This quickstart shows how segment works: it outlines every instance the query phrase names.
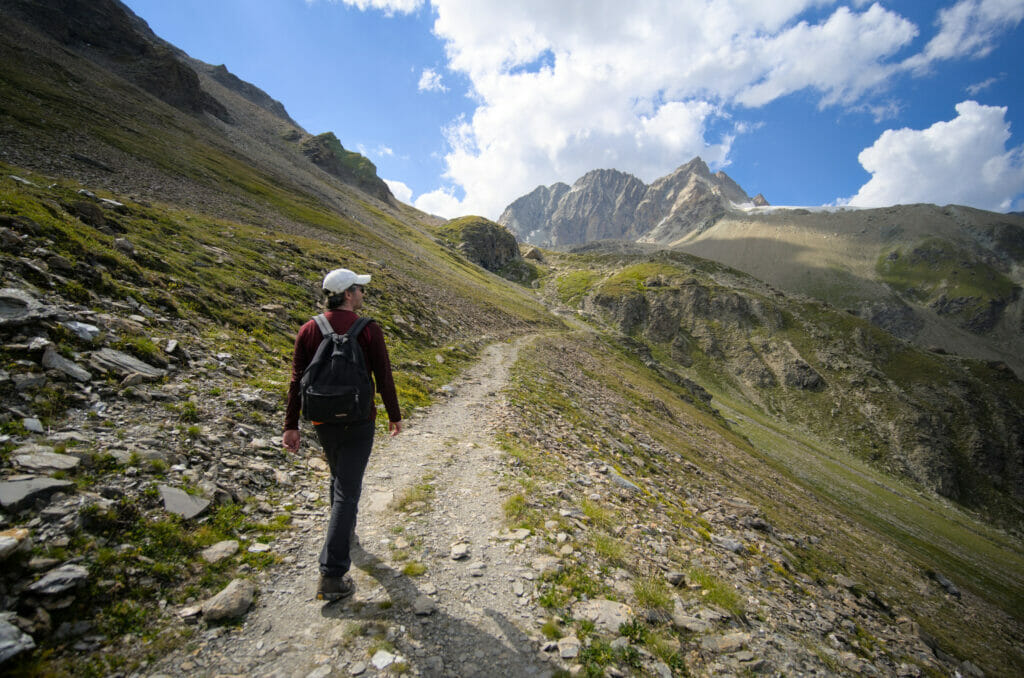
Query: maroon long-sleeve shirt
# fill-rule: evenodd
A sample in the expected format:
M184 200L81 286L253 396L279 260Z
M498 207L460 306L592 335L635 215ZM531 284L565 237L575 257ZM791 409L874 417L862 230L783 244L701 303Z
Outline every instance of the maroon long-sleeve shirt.
M360 333L358 337L375 391L380 393L390 421L395 422L402 421L391 369L390 361L382 330L376 323L370 322ZM301 327L295 341L291 379L288 394L284 430L297 429L301 406L301 392L300 381L303 373L313 358L323 338L315 321L311 319ZM325 312L326 317L336 333L343 334L348 330L359 316L352 311L338 309ZM373 406L369 419L374 421L377 407Z

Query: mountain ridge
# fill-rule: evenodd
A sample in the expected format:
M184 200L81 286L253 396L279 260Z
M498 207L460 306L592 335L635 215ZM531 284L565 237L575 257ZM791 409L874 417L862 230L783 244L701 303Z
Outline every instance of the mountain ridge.
M697 157L647 186L633 175L613 169L592 170L581 177L570 187L561 183L539 188L509 204L498 220L521 239L531 244L552 247L563 247L604 239L623 239L655 243L678 238L707 227L723 214L727 204L752 203L752 199L724 172L712 173L701 158Z

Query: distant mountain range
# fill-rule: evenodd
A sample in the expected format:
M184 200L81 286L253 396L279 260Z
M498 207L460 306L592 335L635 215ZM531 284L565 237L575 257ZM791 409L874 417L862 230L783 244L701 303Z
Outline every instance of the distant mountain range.
M634 251L658 248L681 250L740 269L786 292L810 296L851 311L899 337L932 348L981 359L1004 362L1024 376L1024 218L1020 213L1000 214L961 206L905 205L877 209L825 208L819 209L770 207L762 195L752 198L723 172L712 173L699 157L648 186L632 175L609 169L590 171L570 186L562 183L539 187L511 203L498 219L524 242L567 250L611 239L627 242Z
M576 181L571 187L563 183L541 186L510 204L498 220L522 240L536 245L557 247L575 245L603 239L621 239L658 243L670 241L710 226L733 204L768 205L761 194L752 199L724 172L712 173L702 159L698 157L648 186L633 175L612 169L592 170Z

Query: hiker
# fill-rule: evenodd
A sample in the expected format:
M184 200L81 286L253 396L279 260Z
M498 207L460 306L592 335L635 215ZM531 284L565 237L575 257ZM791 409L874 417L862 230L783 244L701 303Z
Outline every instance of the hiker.
M355 535L355 525L363 477L374 439L376 410L371 397L368 417L351 423L313 423L331 471L331 516L324 544L319 559L320 578L317 599L332 600L352 595L355 585L347 573L351 566L350 547ZM401 415L382 329L372 321L359 332L358 340L371 381L369 389L379 392L388 415L390 436L396 436L402 430ZM323 280L327 321L335 333L344 334L356 323L358 310L362 307L365 287L370 281L371 275L358 275L346 268L331 270ZM301 379L325 336L314 319L303 324L296 338L283 437L283 446L293 452L298 451L300 442L299 420L302 397Z

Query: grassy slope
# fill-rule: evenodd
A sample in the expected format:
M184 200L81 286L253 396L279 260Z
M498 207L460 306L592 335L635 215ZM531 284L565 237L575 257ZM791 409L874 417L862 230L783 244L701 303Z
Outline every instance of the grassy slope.
M952 620L953 612L918 591L921 574L938 570L974 596L984 615L1018 627L1024 620L1024 546L948 501L887 474L849 452L845 439L855 440L858 426L845 427L828 417L816 420L818 394L799 393L793 403L782 390L765 400L727 374L718 360L695 354L692 369L678 369L712 392L714 405L731 423L730 444L711 450L676 437L663 418L650 418L646 424L668 449L694 450L694 463L745 493L790 529L821 534L821 551L842 564L843 569L902 599L927 631L964 656L972 656L1006 628L986 629ZM594 293L622 297L639 293L650 278L692 276L735 280L735 276L711 261L698 265L703 274L656 262L636 264L629 258L556 256L557 272L546 281L550 293L574 307ZM786 302L791 314L782 333L807 357L825 338L821 330L838 321L832 331L838 337L851 336L856 327L871 331L861 320L842 314L824 314L820 305ZM884 366L888 377L912 391L920 385L935 386L932 375L945 374L944 379L964 381L964 375L923 352L903 348ZM666 402L672 402L664 386L652 387L650 376L610 361L603 385L620 391L644 384L640 391ZM1001 673L1022 659L1004 645ZM782 486L762 483L768 468L786 478ZM674 365L668 351L653 347L655 358L664 364ZM586 429L596 426L582 413L578 425ZM779 412L803 413L787 421ZM885 334L874 331L874 341L884 341ZM721 428L716 419L707 426ZM698 411L698 420L709 420Z
M533 456L519 452L533 477L557 478L564 458L608 463L641 484L645 495L627 510L608 505L612 524L637 522L662 528L680 544L692 543L708 527L687 503L686 496L705 486L721 488L716 496L739 496L759 507L779 532L813 535L820 542L794 549L799 571L822 583L841 573L862 582L937 638L944 651L974 661L996 675L1013 675L1024 660L1013 638L1020 638L1024 563L1020 546L959 510L918 493L813 438L744 407L741 414L716 398L713 404L736 423L729 424L686 399L686 393L654 375L631 353L598 334L550 338L522 357L514 371L517 387L510 396L524 416L523 426L511 433L519 446L534 450ZM609 536L596 529L586 537L596 563L623 564L643 576L647 557L639 543L609 544ZM921 584L934 569L951 577L966 590L963 608ZM560 381L572 363L588 365L586 387ZM671 556L678 569L691 572L702 567L702 559L683 550ZM740 599L769 595L786 584L769 579L765 589L733 589ZM674 454L652 456L638 441L653 440ZM557 580L577 594L587 591L575 575ZM543 507L546 500L530 494L533 484L525 481L526 504ZM617 422L609 417L609 408L626 419ZM588 406L588 402L605 403L604 409ZM535 432L549 431L548 441Z
M1018 216L996 214L955 206L910 205L868 210L852 210L813 214L783 209L770 213L731 213L708 230L673 243L685 252L719 261L746 272L789 293L805 294L841 307L859 308L876 303L917 305L926 326L920 330L921 342L941 345L951 351L982 358L1005 360L1020 371L1021 333L1007 322L982 336L968 332L959 325L972 315L971 310L943 319L925 306L937 289L951 297L964 296L975 311L992 301L1003 302L1011 300L1013 286L1021 287L1019 243L1024 224ZM927 270L920 266L914 271L893 271L883 258L895 251L908 252L937 240L943 243L944 256ZM994 268L991 253L994 248L1017 261L1016 273L1006 261Z

